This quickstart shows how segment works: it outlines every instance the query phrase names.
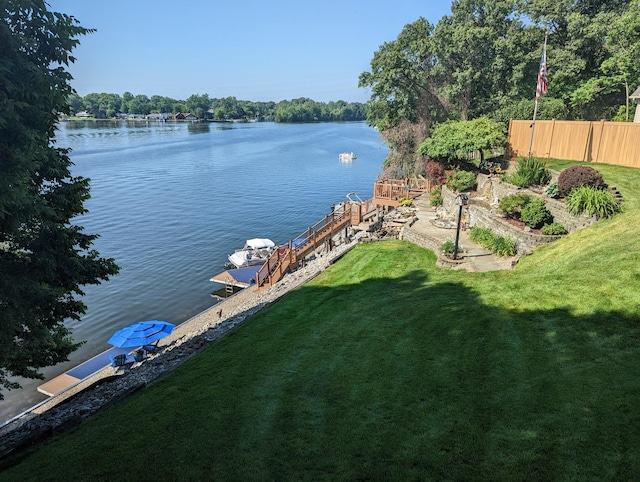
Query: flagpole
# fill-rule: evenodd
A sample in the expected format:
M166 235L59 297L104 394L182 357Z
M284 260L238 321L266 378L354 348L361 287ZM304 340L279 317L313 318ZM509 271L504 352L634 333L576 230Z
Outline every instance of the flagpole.
M537 115L538 106L538 102L540 95L537 89L534 108L533 119L531 126L530 140L529 144L528 155L527 157L531 157L532 145L536 119ZM545 32L545 37L543 49L543 58L545 65L546 70L546 52L547 40L548 32ZM539 72L538 84L540 82L540 70Z

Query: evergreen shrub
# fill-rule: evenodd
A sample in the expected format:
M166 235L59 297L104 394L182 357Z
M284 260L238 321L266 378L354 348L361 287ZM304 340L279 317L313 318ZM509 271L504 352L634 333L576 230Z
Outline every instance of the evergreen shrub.
M573 190L582 186L589 186L600 189L603 189L607 187L600 172L589 166L578 165L569 167L561 172L558 178L558 189L561 196L565 197Z
M522 207L520 218L526 225L533 229L537 229L546 224L553 222L553 217L542 199L538 198L535 198Z
M467 190L471 188L476 185L477 179L476 174L470 171L458 170L451 174L447 174L446 184L451 190L455 192L459 192Z
M506 218L513 219L520 219L522 209L533 200L533 196L525 193L518 193L512 195L506 196L499 201L498 209Z

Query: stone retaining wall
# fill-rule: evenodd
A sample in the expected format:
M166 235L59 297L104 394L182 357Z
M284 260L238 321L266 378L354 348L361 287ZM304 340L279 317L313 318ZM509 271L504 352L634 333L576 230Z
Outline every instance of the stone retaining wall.
M463 218L467 219L470 227L477 226L489 228L498 235L516 239L518 254L530 254L537 246L557 240L560 236L543 235L525 231L507 222L498 215L498 205L501 198L518 193L524 193L543 198L547 207L553 216L555 221L563 225L569 233L596 223L597 219L586 215L575 216L569 213L564 202L543 196L540 192L522 188L503 182L498 178L483 174L478 174L477 195L470 198L468 204L463 210ZM445 186L442 187L443 207L452 217L457 214L459 207L457 203L457 194Z
M489 228L496 234L503 237L511 238L516 240L516 249L519 254L530 254L536 247L559 239L562 236L555 236L538 234L524 231L518 227L512 225L483 208L472 205L468 206L470 225Z
M478 192L482 193L482 196L488 198L489 204L497 210L498 203L502 198L519 193L524 193L543 198L547 207L553 216L555 221L563 225L568 232L572 232L591 225L598 221L595 217L583 215L575 216L569 213L564 202L560 200L546 197L539 192L524 188L520 188L511 184L502 182L499 178L481 174L478 177Z

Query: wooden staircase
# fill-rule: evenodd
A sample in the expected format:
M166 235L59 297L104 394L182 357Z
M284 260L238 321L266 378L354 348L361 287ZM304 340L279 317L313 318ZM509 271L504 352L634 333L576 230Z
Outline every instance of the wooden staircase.
M320 221L292 240L288 244L281 246L274 250L268 259L256 274L256 283L259 288L270 287L279 281L289 272L296 270L303 259L324 243L330 249L331 239L342 230L353 224L359 224L363 218L378 207L370 201L359 203L350 202L338 205L334 210Z

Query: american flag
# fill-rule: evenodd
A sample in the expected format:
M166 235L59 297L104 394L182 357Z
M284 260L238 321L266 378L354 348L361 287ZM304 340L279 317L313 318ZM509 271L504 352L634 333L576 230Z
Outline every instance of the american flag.
M536 100L538 100L540 96L547 93L547 82L546 59L546 40L543 50L540 65L536 89Z

